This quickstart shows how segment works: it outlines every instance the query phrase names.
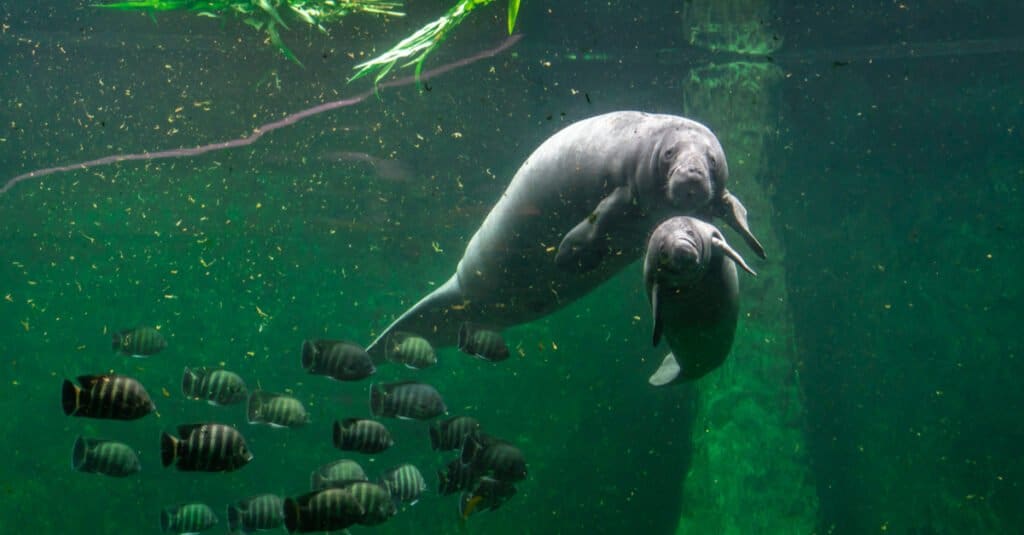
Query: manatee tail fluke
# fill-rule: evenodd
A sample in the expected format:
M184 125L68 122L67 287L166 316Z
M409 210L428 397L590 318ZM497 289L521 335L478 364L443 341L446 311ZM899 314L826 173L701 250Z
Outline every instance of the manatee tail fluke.
M681 375L682 370L673 353L668 353L658 369L649 379L649 384L658 387L670 385L684 379Z
M426 339L436 348L451 346L457 343L460 325L469 319L464 308L465 300L460 287L456 273L444 284L423 298L404 313L390 325L366 348L376 365L384 361L386 354L386 341L393 332L398 331L410 332Z

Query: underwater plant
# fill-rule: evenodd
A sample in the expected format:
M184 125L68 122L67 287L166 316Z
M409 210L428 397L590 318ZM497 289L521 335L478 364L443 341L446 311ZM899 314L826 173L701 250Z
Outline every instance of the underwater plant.
M355 66L358 71L349 81L353 81L371 73L376 73L375 83L379 82L400 61L410 59L402 67L414 65L417 79L421 71L426 58L448 35L456 27L477 7L490 4L494 0L459 0L457 4L439 18L427 24L410 36L404 39L382 55ZM510 35L513 31L520 4L520 0L508 0L508 31Z
M218 18L224 15L234 15L242 18L243 22L259 30L265 31L269 40L287 58L301 65L298 59L283 42L278 27L289 29L286 18L298 20L327 33L324 24L335 22L352 13L358 12L400 17L406 15L400 9L403 3L399 0L137 0L103 4L93 6L108 9L156 12L161 11L191 11L203 16Z
M404 15L401 0L134 0L94 5L106 9L144 11L192 11L202 16L215 17L230 15L240 16L245 23L259 30L265 31L269 40L288 59L302 65L300 61L283 42L279 28L289 29L286 18L301 21L323 32L327 32L325 25L357 12L400 17ZM410 60L401 67L415 66L416 77L419 78L425 59L475 8L490 4L495 0L459 0L452 8L439 18L427 24L380 56L355 66L356 73L349 81L353 81L371 73L375 73L375 84L380 82L399 61ZM521 0L508 0L508 32L512 34Z

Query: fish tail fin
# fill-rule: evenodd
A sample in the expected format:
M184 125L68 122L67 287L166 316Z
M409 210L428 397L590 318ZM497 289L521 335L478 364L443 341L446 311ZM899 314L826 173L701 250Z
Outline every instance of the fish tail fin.
M432 450L439 450L441 445L441 433L439 427L435 425L430 427L429 431L431 443Z
M179 440L166 432L163 432L161 436L161 462L164 467L170 466L174 461L177 456Z
M263 393L257 390L251 393L248 399L247 408L247 418L249 423L256 423L261 413L263 401Z
M238 507L234 505L228 505L227 508L228 527L230 532L234 533L239 532L243 532L241 524L241 513Z
M123 344L123 338L122 333L118 332L112 334L112 350L116 351L121 349Z
M482 447L482 445L477 436L469 435L464 440L460 456L460 460L462 464L470 464L475 458Z
M193 396L195 382L197 378L195 373L188 367L184 368L181 388L184 396L189 397Z
M161 512L160 521L161 527L161 531L166 533L170 531L172 522L171 513L168 509L163 509Z
M370 390L370 406L371 414L375 417L379 416L383 407L385 394L382 387L376 383L371 385Z
M342 449L343 443L343 431L341 423L339 421L335 421L333 425L332 432L332 438L333 444L335 448Z
M73 470L80 470L85 462L88 451L88 443L82 436L78 436L75 441L72 454L72 466Z
M285 527L289 533L294 533L299 526L301 507L294 498L287 498L284 503L284 507Z
M317 351L316 346L311 340L305 340L303 343L301 353L301 364L304 369L308 370L312 367Z
M77 386L69 380L65 379L62 386L62 404L65 415L72 415L76 413L81 406L81 388Z

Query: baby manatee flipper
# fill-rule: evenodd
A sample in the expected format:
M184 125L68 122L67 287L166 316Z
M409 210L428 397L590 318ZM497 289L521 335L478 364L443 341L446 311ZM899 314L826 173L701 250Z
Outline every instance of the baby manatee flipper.
M656 281L651 288L651 302L653 321L652 345L656 347L659 343L662 335L663 325L659 314L658 299L658 285Z
M656 372L649 378L649 384L656 387L665 386L675 382L679 379L682 370L673 353L668 353Z
M611 230L629 221L630 217L635 211L633 188L627 184L616 188L611 194L601 200L590 216L579 223L565 235L558 248L555 261L559 268L584 273L596 269L607 252L603 240Z
M740 254L733 249L723 240L716 237L712 237L711 240L713 246L751 275L756 277L757 273L751 268L746 263Z
M731 227L740 234L751 249L762 259L766 259L766 254L764 248L750 230L747 218L747 210L737 197L726 191L723 196L719 216Z

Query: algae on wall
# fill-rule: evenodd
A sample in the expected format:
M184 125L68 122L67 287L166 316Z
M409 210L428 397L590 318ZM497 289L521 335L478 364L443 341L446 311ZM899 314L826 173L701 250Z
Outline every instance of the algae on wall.
M814 462L822 506L823 528L838 533L1019 533L1024 522L1020 420L1024 399L1019 384L1024 368L1021 358L1020 305L1024 287L1020 274L1024 162L1020 154L1022 121L1020 54L894 60L857 64L816 80L797 71L785 110L792 128L786 140L804 155L782 162L776 197L787 209L779 214L791 261L787 272L808 400L808 443ZM827 95L827 110L806 108L807 99Z
M741 276L741 317L733 350L722 368L688 387L697 390L697 412L692 434L693 456L683 490L683 511L676 533L812 533L817 520L818 501L807 459L803 433L804 409L786 282L785 252L775 227L771 199L773 191L767 179L769 146L777 132L779 91L782 74L777 66L753 56L749 59L704 65L692 69L684 92L685 114L710 126L726 150L730 171L729 187L748 207L751 227L767 249L769 260L756 263L757 279ZM690 30L691 44L716 52L728 52L730 59L738 54L769 54L782 43L763 21L770 20L771 4L740 2L692 2L684 12L684 23ZM740 241L730 233L730 241Z

